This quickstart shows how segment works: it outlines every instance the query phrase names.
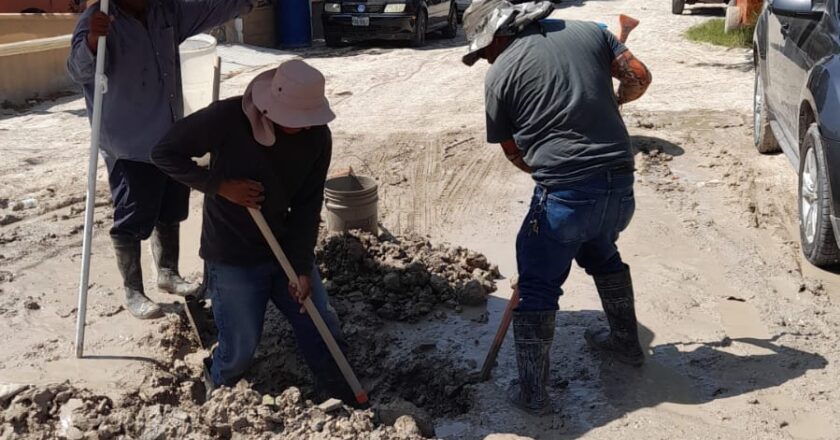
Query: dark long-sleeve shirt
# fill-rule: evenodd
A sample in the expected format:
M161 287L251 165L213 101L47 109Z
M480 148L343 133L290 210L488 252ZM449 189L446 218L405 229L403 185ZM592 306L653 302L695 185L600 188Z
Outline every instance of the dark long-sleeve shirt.
M241 96L216 103L178 122L152 151L152 160L164 173L189 186L205 193L200 256L206 260L235 265L251 265L273 260L273 254L246 209L227 200L217 194L220 183L228 179L249 179L263 183L265 200L262 204L262 212L298 275L309 275L312 270L326 175L330 164L332 143L328 126L313 127L290 136L277 129L275 145L266 148L254 140L249 122L242 110ZM192 159L210 152L210 169L199 167Z
M123 159L149 163L151 150L175 122L183 116L183 105L179 45L188 38L205 30L222 24L242 12L247 12L254 0L149 0L145 24L121 9L114 1L110 3L109 13L113 18L107 40L105 74L108 78L107 92L103 97L102 125L100 146L109 168L116 160ZM87 8L80 18L73 35L67 69L72 80L83 87L88 113L92 113L96 57L87 44L89 17L100 8L98 3Z

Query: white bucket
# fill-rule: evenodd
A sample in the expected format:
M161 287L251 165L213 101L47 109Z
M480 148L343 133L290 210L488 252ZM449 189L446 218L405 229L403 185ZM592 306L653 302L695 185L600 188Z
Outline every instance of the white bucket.
M184 115L186 116L207 106L213 102L215 81L216 49L217 43L215 38L206 34L199 34L188 39L180 45L180 51Z

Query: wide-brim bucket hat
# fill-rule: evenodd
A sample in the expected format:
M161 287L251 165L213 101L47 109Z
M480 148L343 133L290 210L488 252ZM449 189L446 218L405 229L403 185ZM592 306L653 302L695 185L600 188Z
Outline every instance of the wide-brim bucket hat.
M321 72L300 59L292 59L282 63L276 68L261 73L252 80L243 96L243 109L251 124L256 140L265 145L274 143L274 131L272 123L289 128L301 128L325 125L334 120L335 116L325 95L325 78Z
M463 63L471 67L480 57L480 51L490 45L496 36L509 35L515 35L530 24L549 16L554 10L553 4L548 1L521 3L515 5L506 0L474 0L464 13L463 25L468 42L468 53L462 57Z

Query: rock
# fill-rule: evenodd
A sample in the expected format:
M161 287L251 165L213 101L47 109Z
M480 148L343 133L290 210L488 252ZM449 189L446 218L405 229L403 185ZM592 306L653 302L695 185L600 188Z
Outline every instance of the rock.
M378 410L378 416L381 422L384 424L393 426L401 416L410 416L415 422L421 433L425 437L430 438L435 436L434 424L430 415L424 410L407 401L398 399L390 403L382 405Z
M438 275L432 275L430 279L430 284L432 288L434 293L440 295L450 290L450 285L446 279Z
M41 308L39 304L35 300L30 297L24 301L24 307L28 310L38 310Z
M97 431L101 440L109 440L115 438L121 431L120 427L112 424L108 424L102 423L99 427Z
M18 384L0 384L0 404L10 400L22 392L28 389L30 385Z
M456 293L456 300L460 305L477 306L486 303L487 297L487 293L481 283L475 280L472 280L468 282L460 289Z
M244 417L239 417L235 419L231 425L231 429L235 432L240 432L244 431L247 427L251 426L250 422Z
M397 292L401 290L402 285L399 273L394 272L390 272L384 276L383 281L385 288L393 292Z
M71 427L75 426L76 411L84 407L84 403L81 399L73 398L69 400L60 408L59 415L61 425L65 427Z
M49 406L52 400L55 396L54 392L48 388L39 391L34 394L32 398L33 402L43 409L48 409Z
M488 270L490 267L487 257L483 255L479 254L471 254L467 257L466 262L467 266L474 269L476 268L484 270Z
M11 214L7 214L7 215L0 216L0 226L4 226L12 224L18 222L22 220L22 218L16 215Z
M343 404L341 400L333 398L331 398L317 406L317 407L326 413L329 413L337 410L342 408Z
M68 440L83 440L85 436L83 432L77 428L75 427L69 427L65 432L63 436Z
M263 395L262 400L262 405L269 406L274 406L276 402L274 397L270 395Z
M422 434L415 420L411 416L405 415L398 418L393 425L396 431L397 435L403 437L407 437L418 436Z

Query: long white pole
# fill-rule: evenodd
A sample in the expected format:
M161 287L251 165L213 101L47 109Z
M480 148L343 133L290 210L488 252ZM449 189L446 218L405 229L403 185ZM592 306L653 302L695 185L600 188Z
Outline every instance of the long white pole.
M354 393L358 403L363 404L368 403L368 395L360 383L319 312L311 299L307 298L304 302L304 307L315 325L342 374ZM299 287L298 277L265 219L261 211L249 207L248 210L291 283Z
M94 95L91 129L91 139L89 155L87 188L81 271L80 280L75 345L76 358L83 358L86 317L86 312L88 291L94 214L95 206L97 173L101 124L103 95L107 90L107 78L104 73L106 49L106 36L99 36L97 46ZM100 0L100 11L108 15L109 0Z

